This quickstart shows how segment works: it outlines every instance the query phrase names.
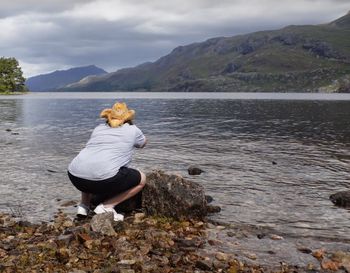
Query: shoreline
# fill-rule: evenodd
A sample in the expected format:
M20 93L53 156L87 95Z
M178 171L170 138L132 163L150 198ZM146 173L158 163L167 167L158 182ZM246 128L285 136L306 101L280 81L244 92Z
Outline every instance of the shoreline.
M93 231L93 219L78 220L69 218L64 212L59 212L54 218L53 222L36 224L14 218L9 215L0 213L0 272L26 272L32 270L40 270L52 272L75 272L86 273L119 272L123 273L142 272L242 272L326 272L340 270L339 272L350 272L350 253L342 251L329 252L325 248L314 249L301 245L298 250L299 254L312 261L303 266L288 263L281 259L278 263L272 262L274 254L272 250L266 253L265 264L261 263L257 254L244 249L237 238L244 240L252 240L249 231L222 225L209 220L189 220L177 221L169 218L147 216L141 212L127 215L124 222L112 222L113 230L103 230L104 235L99 232ZM275 245L285 246L286 241L283 237L275 234L267 234L263 236L260 231L258 238L265 246L269 240ZM231 242L228 238L235 238Z

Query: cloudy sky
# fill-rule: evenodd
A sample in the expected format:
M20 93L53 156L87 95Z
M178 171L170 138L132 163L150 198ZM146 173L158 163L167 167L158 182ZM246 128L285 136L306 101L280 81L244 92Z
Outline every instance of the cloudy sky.
M0 56L15 57L19 60L26 77L72 67L94 64L110 72L125 67L133 66L146 61L153 61L170 52L174 47L204 40L209 38L221 36L230 36L259 30L274 29L291 24L317 24L329 22L347 13L350 9L350 0L174 0L170 1L162 0L6 0L0 0Z

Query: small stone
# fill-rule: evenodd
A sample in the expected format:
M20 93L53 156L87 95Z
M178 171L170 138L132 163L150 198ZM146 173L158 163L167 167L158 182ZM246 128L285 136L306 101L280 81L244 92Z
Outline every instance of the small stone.
M281 240L285 239L281 236L275 234L271 234L273 235L270 235L270 239L275 240Z
M188 174L191 175L200 175L203 171L203 170L196 166L190 166L188 169Z
M134 223L141 223L142 221L145 217L145 213L136 213L134 216Z
M227 269L229 267L227 263L221 261L215 260L213 262L213 267L219 271L217 272L219 272L224 269Z
M136 262L135 260L131 259L129 260L121 260L118 262L116 263L119 265L125 266L126 265L130 266L135 264Z
M196 267L202 270L211 270L212 268L212 263L211 261L203 260L198 260L195 265Z
M74 236L73 234L70 234L66 235L59 235L55 241L56 243L59 247L67 247L70 243L73 240Z
M217 213L221 211L221 207L212 205L207 205L206 208L208 213Z
M228 231L227 234L228 237L234 237L235 235L235 233L230 231Z
M264 239L262 238L266 237L266 234L257 234L257 238L260 239Z
M214 200L212 196L209 195L205 195L205 199L207 203L208 204L212 202L214 201L212 200Z
M313 251L309 248L305 247L298 247L297 250L303 253L307 254L311 254L312 252Z
M323 259L323 258L325 254L325 249L322 248L322 249L315 250L312 254L312 257L313 255L316 259L320 260Z
M200 221L198 223L197 221L194 225L194 227L199 228L204 226L204 223Z
M63 222L62 226L66 228L71 227L74 225L72 221L71 220L67 220Z
M257 259L257 255L254 253L247 252L243 252L243 255L252 260L256 260Z
M113 213L104 213L102 214L98 214L94 215L91 221L91 229L96 232L98 232L104 235L111 236L117 235L113 227L112 222L114 222L113 219Z
M227 261L228 257L228 255L224 253L220 252L217 252L215 256L216 259L220 261Z
M339 264L330 260L326 259L324 259L323 261L322 259L321 265L322 269L336 271L339 269Z
M121 268L119 272L122 273L135 273L135 270L131 269L122 268L122 270Z
M77 203L78 202L74 201L70 200L72 201L67 201L60 205L63 207L75 206Z

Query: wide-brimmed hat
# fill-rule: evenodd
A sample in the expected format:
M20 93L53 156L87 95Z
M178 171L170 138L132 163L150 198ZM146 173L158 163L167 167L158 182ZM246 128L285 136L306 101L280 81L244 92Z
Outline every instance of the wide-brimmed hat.
M100 117L102 118L106 118L109 125L114 128L120 126L126 122L131 120L134 119L135 113L135 111L133 110L128 109L127 104L118 102L114 104L112 108L105 109L100 113Z

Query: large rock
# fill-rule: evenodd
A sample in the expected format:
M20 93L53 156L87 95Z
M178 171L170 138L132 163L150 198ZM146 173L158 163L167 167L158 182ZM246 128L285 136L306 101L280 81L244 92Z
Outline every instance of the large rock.
M94 232L98 232L104 235L113 236L116 234L116 233L113 227L113 213L109 213L97 214L93 216L93 217L90 223L91 227L91 228Z
M336 205L342 207L350 207L350 191L343 191L341 192L340 192L333 194L330 196L330 200Z
M142 193L142 206L149 215L158 215L175 218L175 219L196 218L203 218L207 213L207 204L203 188L201 185L185 179L177 175L168 175L161 171L153 171L147 175L147 182Z

